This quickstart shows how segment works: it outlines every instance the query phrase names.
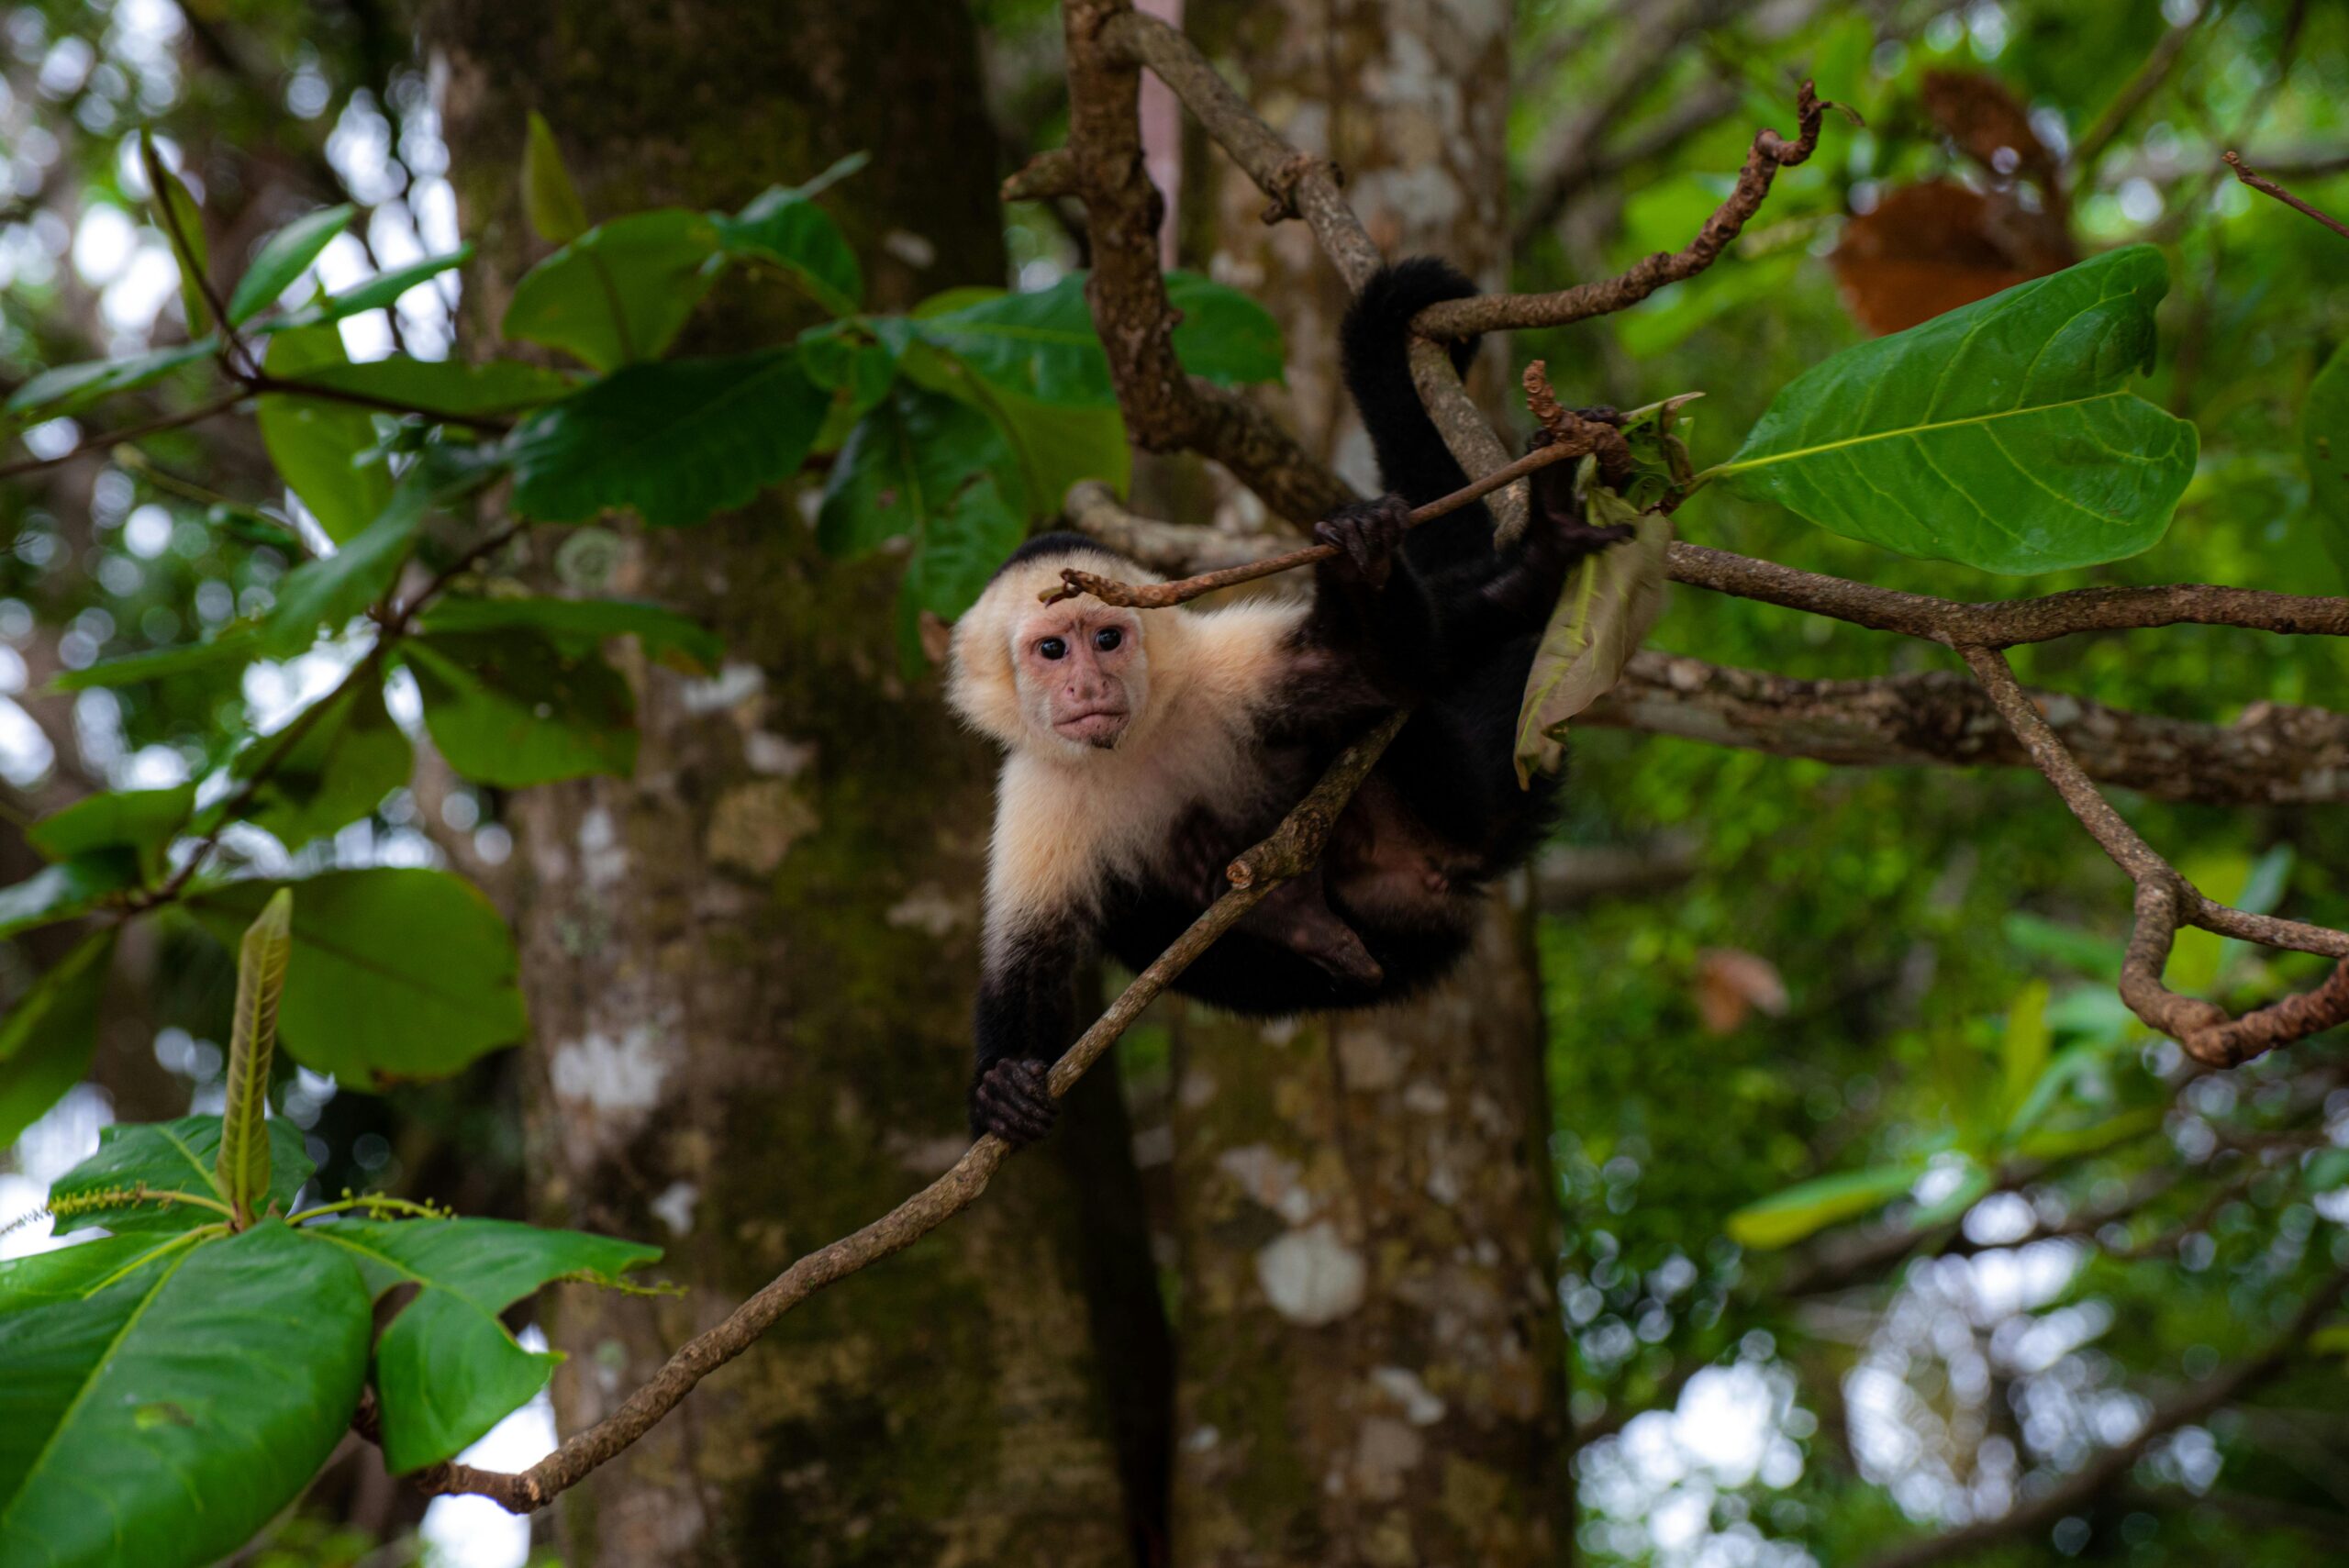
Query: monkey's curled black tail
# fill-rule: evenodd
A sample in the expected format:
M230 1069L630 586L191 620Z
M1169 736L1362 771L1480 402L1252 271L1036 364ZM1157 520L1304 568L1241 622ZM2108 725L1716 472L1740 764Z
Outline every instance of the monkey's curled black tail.
M1476 285L1451 264L1436 257L1415 257L1384 267L1366 283L1346 313L1340 331L1342 373L1374 445L1383 485L1417 506L1464 486L1467 478L1427 413L1414 384L1408 362L1408 325L1427 306L1477 295ZM1475 506L1413 532L1412 553L1426 567L1470 544L1489 547L1491 520L1482 506ZM1475 355L1479 339L1455 341L1451 350L1454 364L1464 374Z

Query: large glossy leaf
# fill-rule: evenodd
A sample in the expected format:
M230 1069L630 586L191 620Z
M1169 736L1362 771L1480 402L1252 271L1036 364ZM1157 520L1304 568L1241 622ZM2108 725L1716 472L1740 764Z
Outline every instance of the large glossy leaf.
M657 357L670 345L710 285L721 240L716 222L707 215L671 207L629 215L595 227L531 269L518 283L503 321L505 337L562 350L600 371Z
M585 232L589 226L583 201L562 158L551 125L542 115L533 109L527 117L527 133L521 173L526 216L535 235L554 245L568 243Z
M278 1009L291 954L291 891L283 888L270 899L239 944L238 978L225 1086L222 1140L215 1169L216 1184L233 1207L239 1226L248 1225L268 1200L272 1164L265 1122Z
M406 735L388 715L380 684L368 679L324 699L324 709L306 720L301 716L273 734L259 738L232 760L232 775L248 780L267 772L237 815L272 833L289 848L296 848L371 813L391 791L409 782L414 750Z
M715 220L729 253L778 265L829 313L839 317L855 313L862 300L863 281L856 257L829 215L794 188L775 186L757 197L734 217L718 216Z
M93 933L39 977L0 1023L0 1147L8 1146L88 1072L95 1048L99 1010L104 998L117 932L110 929Z
M382 867L330 873L295 883L294 953L279 1016L280 1043L295 1060L358 1087L447 1075L486 1052L521 1039L526 1026L512 937L484 896L461 876L432 870ZM188 906L224 944L234 944L278 884L250 881L211 889L187 899Z
M215 1174L224 1130L218 1116L195 1116L162 1123L112 1124L101 1129L99 1149L51 1185L50 1204L60 1211L55 1229L59 1235L98 1225L117 1233L172 1234L226 1218L215 1208L158 1201L96 1201L108 1195L138 1191L184 1194L227 1204ZM271 1141L271 1177L264 1207L288 1212L303 1183L315 1172L299 1129L283 1118L266 1123Z
M345 1431L360 1395L371 1326L367 1294L347 1255L270 1222L237 1237L188 1247L85 1299L0 1315L0 1562L29 1568L193 1568L235 1550L307 1485Z
M552 370L505 360L478 363L454 360L425 361L397 354L362 363L323 365L303 373L301 382L373 396L411 407L427 417L443 414L461 423L463 417L510 415L559 399L573 389L572 380Z
M164 848L190 817L196 786L192 783L157 789L106 792L92 795L39 818L25 833L33 847L50 861L62 861L83 853L109 847L127 847L150 854Z
M578 1273L607 1279L659 1259L659 1249L573 1231L551 1230L493 1218L397 1221L340 1221L317 1228L315 1235L351 1252L375 1295L409 1283L422 1287L383 1333L376 1345L374 1380L380 1396L384 1462L395 1474L451 1457L543 1388L559 1356L526 1351L510 1336L497 1316L506 1307L555 1279Z
M1776 501L1831 530L1915 556L1953 560L1998 573L2040 573L2115 560L2143 551L2160 539L2196 463L2196 430L2127 390L2127 376L2150 367L2154 347L2154 307L2167 286L2161 252L2141 245L2119 250L1840 353L1787 385L1731 462L1709 472L1739 493Z
M952 310L917 315L917 329L925 339L962 360L981 375L1004 388L1043 404L1114 408L1117 396L1084 294L1085 273L1072 272L1046 290L997 294L959 304L980 291L958 292ZM1174 336L1177 356L1187 372L1226 384L1279 381L1283 373L1279 328L1261 306L1236 291L1193 273L1173 272L1166 279L1171 300L1185 315Z
M2300 430L2303 457L2309 476L2311 508L2319 537L2340 577L2338 591L2349 591L2349 345L2336 350L2311 382L2303 409Z
M310 213L269 236L230 295L226 306L230 325L241 325L275 302L347 225L356 207L344 204Z
M1534 772L1553 773L1564 762L1564 736L1567 724L1616 685L1628 662L1662 613L1664 605L1666 553L1672 535L1671 519L1659 511L1638 511L1608 490L1592 494L1588 521L1598 526L1631 525L1635 537L1583 560L1569 575L1529 671L1519 716L1514 760L1520 787L1528 785Z
M281 478L338 544L353 539L382 514L393 493L391 477L380 461L361 464L359 456L377 445L373 417L365 410L345 403L272 394L259 399L257 419L265 448ZM273 375L298 381L306 372L349 363L338 329L328 325L280 332L269 339L264 368Z
M607 508L631 507L655 527L697 523L717 511L740 506L799 468L823 420L830 399L809 378L789 348L742 355L629 366L531 417L516 435L516 506L529 517L555 522L588 521Z
M613 599L444 597L434 602L418 620L419 628L429 633L466 633L520 628L540 631L560 641L575 639L588 645L616 636L636 636L649 656L671 658L701 671L714 670L725 651L724 640L703 625L664 606L642 601Z
M637 746L633 695L625 680L592 648L573 638L561 642L535 629L518 628L494 631L428 633L407 640L401 654L419 684L428 728L444 757L460 773L482 783L514 788L589 774L627 774L633 770Z
M0 889L0 937L13 936L22 931L75 917L97 907L108 895L128 888L138 881L139 866L135 853L116 846L94 850L46 867L26 880Z
M160 1260L168 1250L183 1244L176 1238L161 1240L148 1234L100 1237L0 1262L0 1314L60 1301L79 1301L114 1283L144 1262Z
M1806 1181L1735 1211L1725 1221L1727 1233L1742 1246L1767 1251L1790 1245L1827 1226L1868 1213L1910 1189L1924 1173L1921 1162L1876 1167Z
M5 410L11 415L39 413L47 418L76 413L106 396L149 385L184 366L211 359L218 348L217 338L207 338L122 359L77 362L47 370L28 379L7 398Z

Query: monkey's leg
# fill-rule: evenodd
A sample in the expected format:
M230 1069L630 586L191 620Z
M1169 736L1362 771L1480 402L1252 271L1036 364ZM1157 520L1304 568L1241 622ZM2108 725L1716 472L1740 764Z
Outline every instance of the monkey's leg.
M1317 868L1279 886L1240 922L1237 928L1286 948L1341 980L1374 988L1384 981L1384 971L1353 929L1329 906L1322 870Z

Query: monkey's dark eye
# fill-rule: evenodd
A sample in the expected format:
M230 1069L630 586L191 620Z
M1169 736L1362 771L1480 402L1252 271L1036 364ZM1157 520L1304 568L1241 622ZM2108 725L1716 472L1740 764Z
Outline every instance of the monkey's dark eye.
M1097 649L1105 651L1115 650L1122 643L1122 633L1119 628L1109 628L1098 631L1094 639Z
M1038 644L1037 651L1047 661L1057 661L1065 656L1067 650L1065 642L1061 638L1047 638Z

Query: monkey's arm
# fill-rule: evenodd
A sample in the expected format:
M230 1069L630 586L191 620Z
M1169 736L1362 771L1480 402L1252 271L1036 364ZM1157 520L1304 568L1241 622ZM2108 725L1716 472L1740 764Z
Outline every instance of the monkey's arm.
M1337 547L1339 554L1318 564L1313 608L1299 633L1311 688L1305 695L1332 718L1343 723L1364 712L1414 701L1442 659L1442 630L1425 584L1399 550L1408 524L1409 506L1401 497L1392 495L1341 508L1314 527L1315 539Z
M1057 1107L1045 1087L1046 1073L1074 1036L1074 976L1090 950L1078 928L1068 922L1038 922L996 941L992 936L974 1011L975 1067L969 1099L970 1124L974 1133L994 1132L1017 1147L1037 1140L1051 1128Z

